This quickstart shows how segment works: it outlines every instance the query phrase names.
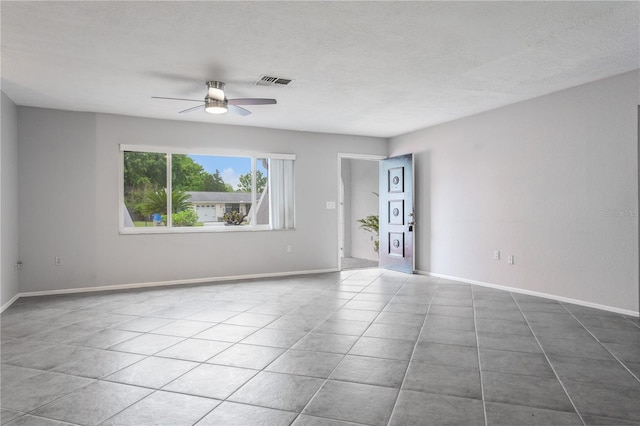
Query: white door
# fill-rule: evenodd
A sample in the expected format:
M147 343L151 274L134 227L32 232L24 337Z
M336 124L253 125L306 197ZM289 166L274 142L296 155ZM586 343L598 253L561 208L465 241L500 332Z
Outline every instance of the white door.
M379 267L409 273L414 273L414 229L415 225L414 218L413 195L414 191L413 166L413 159L412 154L400 156L380 161L379 178L379 237L380 241L379 252Z

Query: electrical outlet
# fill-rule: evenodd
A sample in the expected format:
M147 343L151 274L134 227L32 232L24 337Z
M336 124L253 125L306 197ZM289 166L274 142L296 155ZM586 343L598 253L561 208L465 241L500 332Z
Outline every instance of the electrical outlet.
M494 260L500 260L500 251L498 250L494 250L494 252L493 256Z
M508 264L513 265L514 263L514 257L513 255L509 255L508 258Z
M54 260L55 262L55 266L61 266L62 264L61 257L56 256Z
M292 247L291 245L287 245L286 248L287 253L291 253L292 251Z

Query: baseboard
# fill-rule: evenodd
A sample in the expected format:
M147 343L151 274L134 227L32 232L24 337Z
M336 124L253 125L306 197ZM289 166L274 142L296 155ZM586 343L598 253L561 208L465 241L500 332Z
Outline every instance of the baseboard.
M417 269L416 273L423 275L427 275L439 278L447 279L496 289L517 293L530 295L562 302L570 303L578 305L602 310L635 317L640 317L640 312L608 306L580 300L568 298L550 294L522 289L500 285L474 280L452 276L425 271L418 271Z
M20 294L16 294L6 303L0 307L0 313L1 313L17 300L20 296Z
M76 288L29 292L19 293L3 306L1 312L7 308L19 298L24 297L29 297L79 293L133 289L149 287L158 287L176 285L182 285L210 283L225 281L232 281L290 276L337 272L338 268L331 269L309 270L285 272L241 275L178 280L139 283L121 284L92 287Z

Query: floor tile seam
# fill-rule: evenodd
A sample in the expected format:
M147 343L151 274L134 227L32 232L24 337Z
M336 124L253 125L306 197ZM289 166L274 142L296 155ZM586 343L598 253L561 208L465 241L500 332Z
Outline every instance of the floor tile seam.
M347 352L339 352L331 351L320 349L314 349L296 348L297 343L292 346L291 349L300 351L311 352L317 352L342 355L347 355L349 352L353 347L357 341L356 339L351 345L346 351ZM357 337L355 336L344 336L347 337ZM285 348L281 348L279 349L283 349Z
M304 406L300 411L296 410L291 410L264 405L257 403L253 403L236 400L231 399L233 395L231 395L225 399L220 403L225 402L246 405L250 406L270 409L284 412L294 414L296 414L296 417L301 414L304 409Z
M631 323L634 326L639 329L640 329L640 322L636 322L630 319L623 316L623 317L626 321ZM636 320L639 318L635 318Z
M625 363L618 358L608 347L604 344L576 317L571 312L571 314L590 335L610 354L624 369L634 377L636 381L640 382L640 374L635 374L632 370L627 367Z
M385 360L402 361L409 362L409 360L408 359L394 358L383 357L381 356L369 355L353 353L346 353L345 356L354 356L370 358Z
M493 400L490 398L486 401L491 404L501 404L519 407L530 408L545 410L561 413L577 414L575 410L572 411L568 410L559 409L533 405L528 405L520 403L508 402L497 400Z
M635 327L628 326L630 327L622 327L619 325L614 326L606 325L599 325L593 326L585 325L585 323L579 318L581 317L575 317L579 320L578 321L582 322L584 327L589 328L589 327L604 330L618 331L632 334L636 333L640 335L640 329L636 329Z
M141 362L153 356L152 355L138 354L133 354L134 355L142 355L143 358L130 364L124 366L116 370L102 376L98 377L89 377L72 374L66 373L59 373L61 374L65 374L73 376L78 377L88 378L96 380L102 380L111 375L119 372L125 369ZM120 352L114 351L108 351L111 352L120 353L131 354L131 353ZM54 370L50 372L55 372ZM60 364L63 365L65 364Z
M210 414L222 404L222 402L220 402L217 404L211 409L198 418L191 426L195 426L196 425L206 417Z
M100 425L121 413L136 404L145 399L156 391L154 388L150 393L146 394L125 407L116 413L102 420L97 424ZM62 421L67 421L65 420L59 420ZM115 383L113 382L108 382L111 383ZM142 387L140 386L135 386L138 387ZM148 388L143 388L146 389L150 389ZM129 385L127 386L131 386L133 385Z
M429 312L431 308L433 300L438 289L439 285L436 285L434 292L430 299L428 304L427 311L424 316L424 320L419 333L415 340L412 350L411 354L407 363L407 368L406 368L399 388L398 393L395 399L387 425L390 426L393 415L396 410L402 389L406 387L405 386L410 366L413 361L414 356L417 349L420 338L425 328L426 321L429 316Z
M27 414L54 420L59 421L64 421L62 420L56 419L35 414L34 413L38 410L51 404L67 396L83 389L96 383L100 381L99 379L91 379L91 382L78 388L76 388L57 397L50 401L24 413L25 415ZM75 377L81 377L79 376L72 376Z
M533 352L521 350L507 349L503 349L484 347L480 347L479 343L478 346L479 350L488 351L509 352L514 353L525 354L529 354L542 355L542 352ZM509 335L512 336L514 335Z
M24 380L27 380L42 374L47 373L66 376L93 381L97 381L101 380L109 375L115 373L110 373L104 376L98 377L99 378L94 377L84 376L57 371L53 371L53 369L58 367L54 367L50 369L46 370L39 369L31 367L24 367L7 364L1 364L2 365L6 365L12 367L22 368L32 370L36 370L40 372L33 375Z
M479 339L476 313L475 308L474 287L473 285L471 288L471 300L473 311L473 315L474 327L476 342L476 350L480 383L481 394L481 398L483 410L484 422L485 426L488 426L488 421L486 405L486 399L484 389L483 372L481 364L480 349L480 339Z
M365 336L366 332L361 335L356 337L367 337L372 338L370 337L376 338L390 340L402 342L413 342L418 340L419 334L415 339L411 338L412 339L406 339L394 337L382 337L370 335L366 335Z
M435 313L431 315L434 316L444 317L451 318L469 318L469 319L473 318L473 314L472 316L450 315L449 315L445 313ZM472 309L472 307L468 307L466 308ZM444 306L442 305L435 305L438 306Z
M61 422L61 420L55 419L50 417L46 417L41 415L36 415L31 412L26 412L28 413L23 413L23 414L16 418L11 420L11 422L18 420L18 419L26 416L27 415L35 417L41 419L54 421L59 422ZM68 421L63 421L63 422L76 426L86 426L79 423L76 423Z
M23 367L19 365L11 364L15 357L15 359L21 358L25 356L25 355L29 355L51 349L53 347L59 345L54 343L49 346L42 348L33 352L27 352L19 354L14 355L4 361L0 361L0 364L13 365L11 366L26 368L33 368L31 367ZM102 349L100 348L96 348L87 346L77 345L69 345L63 344L63 345L76 347L86 349Z
M106 377L117 373L125 369L141 362L149 358L153 357L172 360L182 361L197 364L187 371L161 386L160 388L154 388L155 390L159 390L172 383L193 370L203 365L217 365L235 368L241 368L249 370L258 370L244 367L235 367L222 364L209 363L210 360L219 354L236 345L241 342L228 342L216 341L214 342L231 343L231 346L220 351L214 355L208 358L204 361L198 361L175 358L157 355L161 352L187 340L187 338L155 353L150 355L142 354L146 357L142 359L100 378L106 380ZM125 353L129 352L113 351L111 352ZM198 339L205 341L210 341L212 340ZM135 386L146 387L139 385L131 385ZM116 383L122 383L121 381Z
M336 365L328 375L316 392L311 397L307 402L298 415L293 419L292 424L294 423L319 393L330 379L330 378L344 360L349 353L344 354L340 362L339 361ZM390 300L385 303L384 307L376 312L378 312L369 325L358 338L351 347L353 348L359 339L363 337L366 332L373 323L380 315L386 307L390 302ZM398 396L396 396L396 400L393 407L390 415L389 420L390 421L394 410L397 403L397 399L400 393L400 389L398 389ZM400 286L393 295L396 295L402 286ZM409 363L407 361L407 370L405 370L405 377L407 372ZM313 330L313 329L308 333L309 335ZM375 282L377 278L372 281ZM339 418L334 420L340 420Z
M552 370L554 374L556 379L561 386L564 392L583 425L587 425L581 414L578 410L576 405L570 395L563 381L561 380L559 375L555 368L551 362L547 354L528 320L522 311L518 302L511 292L510 293L515 303L520 310L530 330L542 352L548 364Z
M474 332L470 330L465 330L453 328L439 327L427 327L427 329L437 330L455 332ZM433 318L434 317L433 315L429 318ZM424 318L427 319L427 316Z
M415 389L409 388L401 388L400 390L416 392L432 395L435 395L451 397L469 400L481 402L483 401L482 398L475 398L466 396L462 396L451 393L440 393L432 391Z
M357 384L373 386L389 389L400 391L403 388L393 386L376 383L355 380L351 379L339 378L333 377L333 372L327 379L335 382L339 382ZM403 361L407 363L407 369L408 367L409 361Z
M554 375L548 374L544 375L538 374L537 375L532 373L530 374L526 374L518 372L504 371L497 370L493 369L481 369L481 371L485 373L496 374L502 374L506 375L517 376L521 378L534 378L547 379L551 379L558 378Z
M152 356L156 354L172 347L178 344L183 342L189 338L178 336L172 336L160 335L149 332L144 332L139 336L135 336L123 342L117 343L101 350L111 351L109 352L127 353L141 355ZM144 336L145 335L157 336L172 337L177 337L181 339L181 340L150 354L146 353L141 353L124 351L122 350L114 349L114 347L124 343L126 343L137 338ZM206 340L205 338L201 340Z
M265 371L271 372L273 371L265 370L279 359L284 356L292 350L293 350L293 346L308 336L318 327L332 316L338 310L344 306L344 303L341 307L335 310L331 310L318 324L307 332L298 340L287 348L280 348L285 349L284 352L270 362L261 369L250 379L245 382L223 400L226 401L257 375ZM293 419L292 424L296 420L313 399L320 391L329 379L328 378L335 371L342 361L337 363L328 376L323 382L301 410ZM233 345L240 343L250 336L248 336ZM337 354L342 356L342 360L347 355L345 354ZM273 373L286 374L286 373L273 372ZM259 329L261 330L266 328L266 326ZM312 353L317 351L308 351ZM304 376L308 378L312 376ZM278 330L277 328L272 330ZM295 329L290 331L296 331Z
M312 417L318 419L324 419L335 420L340 422L344 422L347 424L352 424L362 426L372 426L371 424L363 423L351 420L345 420L337 419L326 417L322 417L318 415L316 415L304 414L305 416ZM297 420L297 416L291 424L292 425ZM300 413L300 415L303 415L303 413Z
M476 345L463 344L457 343L453 343L437 341L423 340L418 339L417 341L418 345L423 344L441 345L454 346L465 348L472 348L476 346ZM419 362L421 361L413 361L415 362ZM450 331L452 330L448 330L446 331Z
M206 399L219 402L216 406L211 409L192 424L195 425L216 409L224 402L226 402L262 408L266 408L293 414L295 412L278 408L261 405L253 403L249 403L229 400L230 395L223 399L210 397L191 393L172 390L161 389L152 389L153 391L122 410L101 422L101 424L111 419L145 399L158 392L165 392L174 394ZM234 393L243 386L241 386L232 393Z
M99 328L101 329L94 330L86 334L82 334L77 336L74 336L70 338L65 340L53 341L41 340L37 340L54 345L69 345L71 344L69 343L78 338L90 336L91 335L101 331L105 329ZM56 330L52 330L50 331L54 331Z
M100 380L140 387L149 388L156 390L158 390L167 385L204 364L207 362L202 362L170 358L166 358L160 357L163 359L167 359L192 363L197 365L193 366L186 371L163 385L159 387L153 387L123 382L119 382L114 380L109 380L108 377L118 373L122 371L127 368L131 367L144 361L154 356L150 355L134 363L119 369L97 379Z

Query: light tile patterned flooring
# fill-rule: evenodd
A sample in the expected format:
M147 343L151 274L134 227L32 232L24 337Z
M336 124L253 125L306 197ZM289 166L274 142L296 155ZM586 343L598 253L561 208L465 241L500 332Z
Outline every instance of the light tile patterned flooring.
M318 275L115 292L92 293L20 299L2 314L1 379L2 424L11 425L277 425L523 425L640 424L640 321L635 318L524 295L421 276L371 269Z

